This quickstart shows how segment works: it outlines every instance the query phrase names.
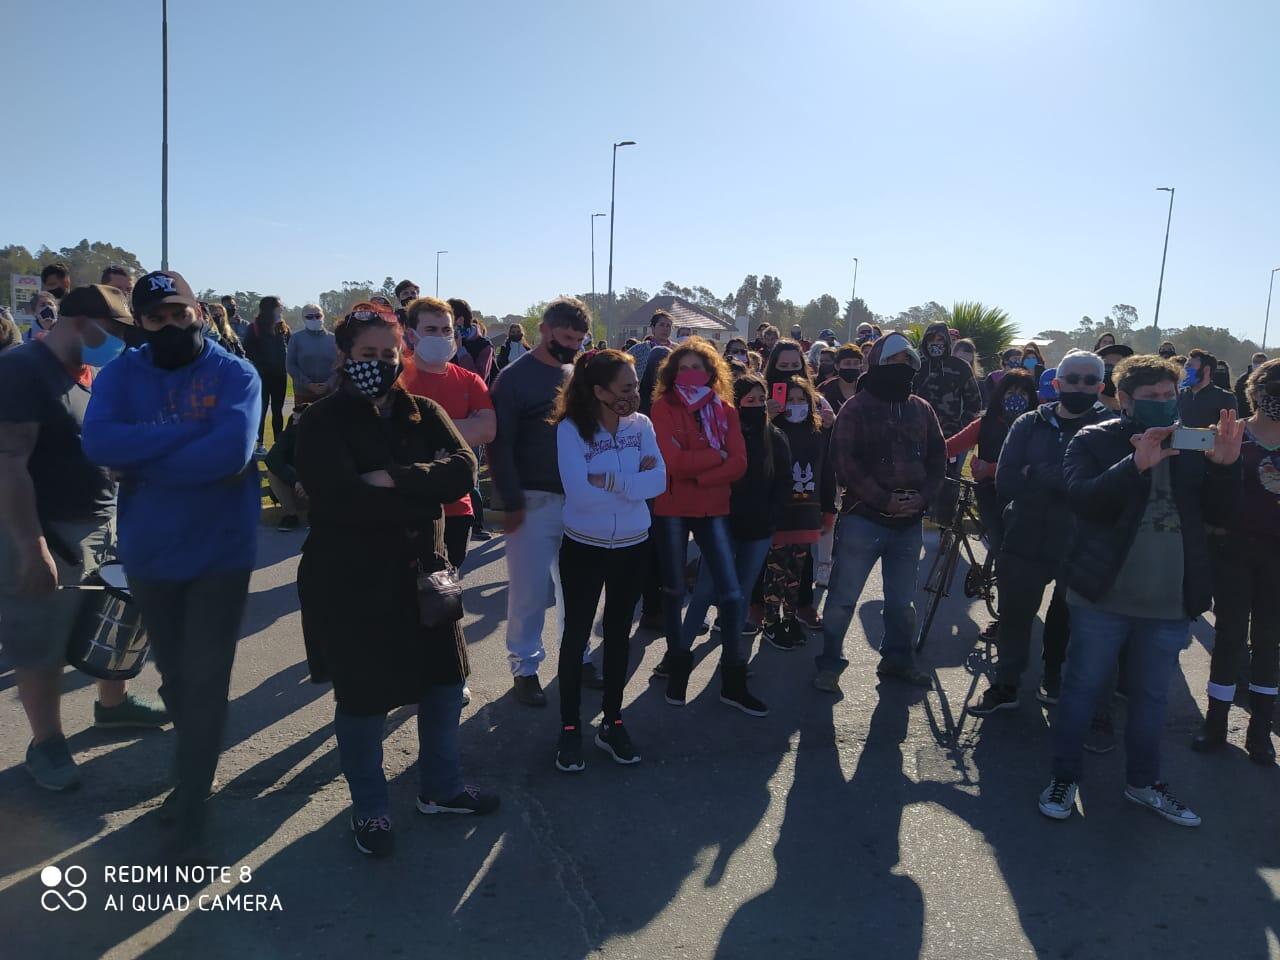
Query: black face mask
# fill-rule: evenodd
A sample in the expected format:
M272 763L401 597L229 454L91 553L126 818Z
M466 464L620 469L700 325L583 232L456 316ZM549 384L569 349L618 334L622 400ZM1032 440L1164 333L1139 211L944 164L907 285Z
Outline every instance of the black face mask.
M514 342L519 342L523 340L523 332L515 332L517 333L512 333L509 337L510 340Z
M747 407L739 408L740 425L745 430L755 431L763 429L766 419L766 407Z
M861 370L842 368L837 371L840 379L847 383L856 383L859 378L862 374Z
M783 370L776 367L769 379L770 384L789 382L792 377L803 376L803 367L793 370Z
M576 349L564 346L554 339L548 339L546 343L546 347L549 354L557 361L562 364L572 364L578 353Z
M865 374L862 383L863 387L868 390L876 397L887 402L905 402L909 396L916 371L906 364L874 365Z
M1059 404L1068 412L1075 415L1079 415L1089 410L1094 406L1097 399L1097 394L1078 392L1062 392L1059 397Z
M828 364L819 365L819 371L818 375L820 380L825 381L834 375L835 366Z
M152 362L158 368L166 370L175 370L187 365L195 360L203 350L204 342L202 330L198 323L183 328L168 324L158 330L146 332L147 341L150 345Z
M402 368L400 364L381 360L360 361L349 358L345 362L343 371L351 384L357 391L371 399L378 399L385 396L390 392L400 374Z

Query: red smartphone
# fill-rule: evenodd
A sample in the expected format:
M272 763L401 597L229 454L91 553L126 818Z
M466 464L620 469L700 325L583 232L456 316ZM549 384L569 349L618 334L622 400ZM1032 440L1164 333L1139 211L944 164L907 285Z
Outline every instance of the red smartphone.
M780 407L785 408L787 404L788 385L785 383L775 383L772 387L772 398Z

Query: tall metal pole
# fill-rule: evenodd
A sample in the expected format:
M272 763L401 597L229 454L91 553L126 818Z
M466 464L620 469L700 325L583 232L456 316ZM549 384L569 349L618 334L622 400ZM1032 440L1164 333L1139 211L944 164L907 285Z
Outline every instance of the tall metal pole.
M853 257L854 268L853 283L849 313L847 342L852 343L855 338L855 328L853 311L856 300L856 286L858 267L859 262L857 257Z
M168 54L167 31L167 0L162 0L162 257L161 268L167 271L169 267L168 248Z
M616 188L616 151L621 146L635 145L635 141L625 140L613 144L613 152L611 186L611 203L609 213L610 229L606 331L606 339L612 339L615 334L613 327L613 306L614 302L613 291L613 258Z
M1160 276L1153 326L1158 334L1159 328L1159 316L1166 259L1175 189L1171 187L1160 187L1157 191L1166 191L1170 193L1170 198Z
M604 213L595 213L590 216L591 234L591 279L592 307L593 311L598 310L598 305L596 301L595 258L594 257L594 220L599 217L608 216Z
M435 295L438 299L439 293L439 283L440 261L440 256L449 252L446 250L436 251L436 268L435 291Z
M1275 274L1280 271L1280 266L1272 270L1270 274L1269 289L1267 302L1266 315L1264 322L1264 330L1262 339L1261 350L1265 352L1269 323L1269 317Z

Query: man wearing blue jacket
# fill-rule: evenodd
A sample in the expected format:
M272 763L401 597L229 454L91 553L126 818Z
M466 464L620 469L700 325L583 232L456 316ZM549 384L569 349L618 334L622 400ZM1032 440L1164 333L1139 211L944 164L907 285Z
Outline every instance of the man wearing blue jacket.
M261 395L260 379L252 366L203 337L197 302L187 282L178 273L155 271L139 279L132 294L133 313L147 340L143 346L125 353L99 373L83 424L83 443L89 459L119 474L118 551L151 641L162 682L160 690L177 732L174 790L166 800L164 813L178 824L178 853L183 860L200 857L206 818L204 804L212 783L222 740L230 675L255 552L260 506L260 481L252 465Z

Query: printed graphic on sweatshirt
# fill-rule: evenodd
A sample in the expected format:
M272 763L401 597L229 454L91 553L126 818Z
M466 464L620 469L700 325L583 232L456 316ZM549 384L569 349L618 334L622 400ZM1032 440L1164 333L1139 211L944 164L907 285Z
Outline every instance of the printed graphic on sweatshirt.
M802 465L798 462L793 462L793 493L800 499L809 499L816 489L814 469L812 463Z
M589 463L599 455L608 452L616 451L620 452L627 449L634 449L639 450L641 446L641 440L639 434L628 434L609 438L601 441L593 440L586 444L586 459Z
M197 371L187 382L170 388L165 401L165 419L170 422L177 421L185 422L206 420L210 418L218 403L219 378L216 373Z

